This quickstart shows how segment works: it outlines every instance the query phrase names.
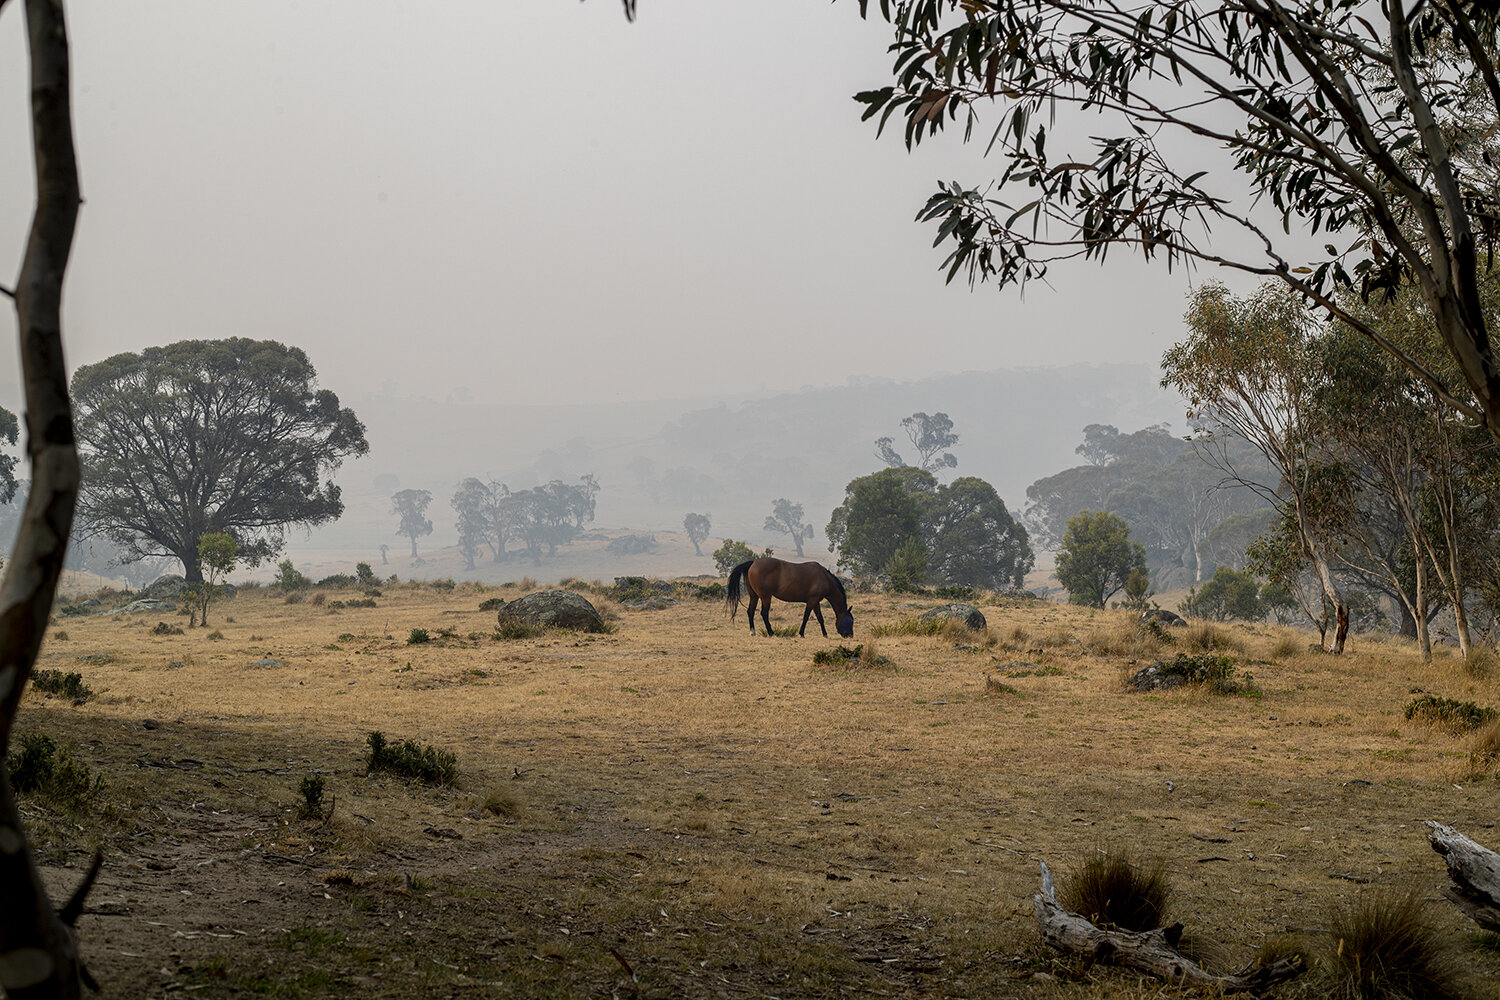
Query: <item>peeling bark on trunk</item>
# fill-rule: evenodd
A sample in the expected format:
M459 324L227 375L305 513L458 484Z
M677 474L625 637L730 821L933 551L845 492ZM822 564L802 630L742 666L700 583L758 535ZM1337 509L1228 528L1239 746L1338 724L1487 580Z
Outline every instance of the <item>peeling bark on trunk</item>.
M1305 970L1297 959L1288 959L1240 973L1221 975L1211 973L1181 955L1175 948L1182 932L1181 925L1141 932L1101 929L1082 916L1067 911L1056 901L1052 876L1046 864L1041 862L1042 892L1034 896L1034 905L1043 941L1057 950L1089 960L1139 969L1178 987L1212 989L1224 992L1263 992L1276 983L1295 978Z
M1449 875L1454 885L1445 890L1445 895L1479 925L1489 931L1500 933L1500 855L1484 847L1452 828L1429 820L1429 843L1433 849L1445 858Z
M15 296L25 397L27 448L33 479L16 542L0 586L0 761L7 751L19 702L35 662L64 563L79 485L79 468L63 353L60 320L62 288L80 203L70 112L68 48L61 0L25 0L25 10L30 61L32 124L37 203ZM92 875L64 911L54 912L34 862L4 766L0 765L0 932L0 989L12 1000L77 998L85 978L72 929Z

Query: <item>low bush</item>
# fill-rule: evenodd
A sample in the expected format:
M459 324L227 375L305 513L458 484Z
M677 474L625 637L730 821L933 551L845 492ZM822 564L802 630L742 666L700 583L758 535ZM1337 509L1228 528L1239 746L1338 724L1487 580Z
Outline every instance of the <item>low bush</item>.
M164 622L159 622L152 628L152 634L163 636L184 635L184 630L178 626L174 626Z
M81 673L44 669L35 671L30 679L33 688L44 693L70 699L76 704L81 704L93 696L94 692L84 684Z
M479 611L496 611L507 603L505 599L500 597L491 597L480 603L478 607Z
M431 636L426 628L418 627L414 627L410 631L407 641L408 644L425 644L431 642Z
M430 581L428 585L433 589L445 592L450 592L454 590L456 586L456 582L451 577Z
M320 588L339 589L351 588L360 584L361 580L348 574L339 573L327 576L317 581L316 587Z
M387 772L403 778L438 785L452 785L457 778L457 759L455 754L434 748L430 745L420 746L410 739L400 743L389 743L381 731L371 731L367 738L369 749L366 759L367 769L371 772Z
M1405 719L1421 722L1460 733L1473 731L1499 718L1495 710L1477 705L1473 702L1463 702L1431 695L1424 695L1415 699L1406 706L1404 713Z
M31 794L46 799L55 805L74 810L82 809L102 789L102 780L94 775L85 763L76 759L69 747L60 745L49 736L42 734L21 735L19 749L11 755L8 764L12 789L19 794Z
M323 794L325 787L325 779L320 775L306 775L302 780L299 786L299 794L304 798L298 809L298 818L323 820L329 818L323 807Z

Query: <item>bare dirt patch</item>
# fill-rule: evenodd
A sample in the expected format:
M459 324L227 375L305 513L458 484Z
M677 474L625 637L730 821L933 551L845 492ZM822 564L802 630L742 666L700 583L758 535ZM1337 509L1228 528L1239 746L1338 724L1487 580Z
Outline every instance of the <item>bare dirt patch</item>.
M1373 888L1416 889L1436 898L1447 876L1425 840L1422 820L1441 819L1495 846L1500 787L1488 771L1472 771L1463 737L1402 719L1413 691L1497 705L1496 680L1468 677L1451 658L1424 667L1404 644L1358 639L1347 657L1272 657L1281 629L1235 629L1237 676L1250 672L1253 694L1127 693L1122 679L1155 651L1121 615L980 601L990 632L970 643L898 630L925 602L886 596L856 598L858 642L882 625L880 669L812 664L840 640L752 637L714 601L618 614L613 635L500 640L480 601L518 589L387 585L373 609L286 603L272 591L246 591L217 609L218 638L154 635L158 614L60 619L39 667L81 672L96 697L80 705L29 694L19 729L52 734L104 777L104 787L82 811L22 798L52 886L62 896L100 845L107 863L80 929L91 970L114 996L777 996L1118 996L1154 994L1157 988L1106 968L1081 968L1040 948L1031 906L1041 858L1064 871L1105 843L1166 860L1175 913L1217 968L1242 967L1268 937L1324 926L1329 905ZM366 735L373 729L457 754L459 784L435 789L365 772ZM329 818L299 819L301 780L321 774ZM1500 954L1471 947L1476 995L1493 996ZM1451 907L1437 911L1454 936L1468 941L1474 928ZM1325 988L1308 978L1282 993L1311 996ZM797 609L777 603L772 623L793 625ZM407 643L415 627L433 641Z

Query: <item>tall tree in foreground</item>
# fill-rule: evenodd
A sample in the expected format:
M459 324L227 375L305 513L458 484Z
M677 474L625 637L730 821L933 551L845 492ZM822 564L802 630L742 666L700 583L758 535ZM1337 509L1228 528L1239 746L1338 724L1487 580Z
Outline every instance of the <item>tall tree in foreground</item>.
M952 124L987 138L1002 166L996 183L940 184L918 217L938 225L937 241L948 245L947 274L1008 284L1043 276L1052 262L1126 247L1173 264L1205 262L1271 278L1368 336L1429 385L1448 406L1484 427L1500 442L1500 361L1481 304L1481 290L1500 229L1500 190L1492 163L1500 110L1500 9L1492 4L1419 0L1224 0L1204 3L1152 0L1127 5L1056 0L857 0L863 16L874 6L893 28L894 83L856 96L882 124L899 117L908 147ZM1419 287L1459 382L1437 371L1346 307L1342 289L1364 296L1407 282ZM1279 226L1264 226L1249 207L1258 203L1279 212ZM1329 241L1318 256L1308 255L1306 234L1322 232Z
M117 355L77 370L72 383L84 469L80 514L89 531L109 537L133 560L167 554L181 561L188 582L201 581L196 549L201 535L222 531L235 537L240 558L252 567L280 553L288 526L312 527L336 520L343 512L340 490L329 478L346 458L368 452L363 425L332 391L317 388L315 370L302 350L275 342L234 338L186 341Z
M804 555L803 540L812 538L814 533L813 527L803 522L804 512L801 504L794 504L784 498L779 498L773 501L773 513L765 518L763 527L766 531L789 534L793 541L798 559Z
M392 512L398 516L399 522L396 534L410 538L412 559L418 558L417 538L432 534L433 525L430 519L426 518L425 512L432 499L431 491L408 489L396 493L392 498Z
M31 122L37 197L28 241L16 286L2 290L16 307L26 418L26 449L31 468L31 485L17 538L0 585L0 901L0 988L13 1000L79 997L82 983L93 985L79 958L73 927L98 867L98 859L71 900L58 912L53 908L28 843L5 764L21 695L31 675L51 610L66 553L81 478L62 343L61 308L63 282L76 226L80 197L71 121L68 42L61 0L25 0L25 13L30 62ZM1 16L8 0L0 0Z

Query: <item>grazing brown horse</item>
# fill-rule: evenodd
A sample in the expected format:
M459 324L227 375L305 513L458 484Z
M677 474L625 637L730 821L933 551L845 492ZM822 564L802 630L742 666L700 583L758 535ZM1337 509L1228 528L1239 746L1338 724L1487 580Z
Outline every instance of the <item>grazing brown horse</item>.
M762 601L761 614L767 636L773 634L769 618L769 607L773 597L792 603L803 602L806 606L799 635L804 635L809 616L815 614L824 636L828 635L821 610L821 601L826 598L835 612L837 631L841 637L853 637L853 618L843 585L834 574L816 562L791 563L775 558L765 557L744 562L734 567L730 574L726 597L726 606L730 607L732 615L738 613L742 580L748 585L750 631L754 635L756 604Z

